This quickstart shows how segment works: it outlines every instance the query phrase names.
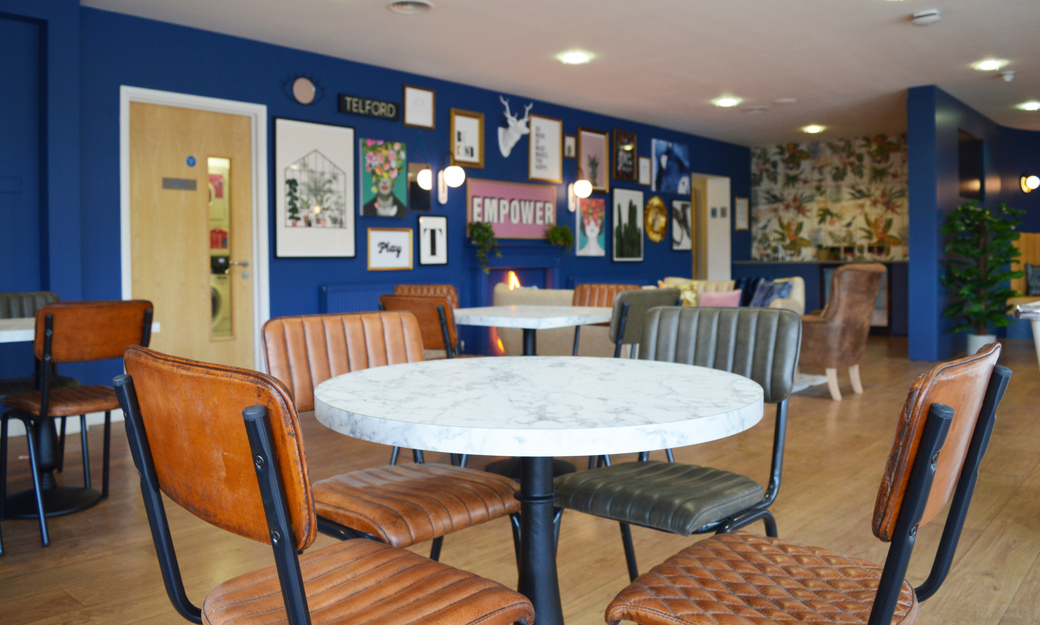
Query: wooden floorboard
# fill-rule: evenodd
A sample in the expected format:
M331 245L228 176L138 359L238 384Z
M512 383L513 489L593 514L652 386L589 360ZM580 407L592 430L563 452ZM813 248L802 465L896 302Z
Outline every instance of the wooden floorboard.
M183 623L167 599L151 543L137 481L120 423L114 428L111 499L85 512L50 520L52 546L41 549L36 522L6 520L2 525L6 555L0 558L0 624L9 625ZM877 560L883 559L887 545L876 540L869 529L873 504L902 403L913 379L931 364L905 360L906 340L872 337L861 370L865 395L855 396L846 377L839 375L845 400L833 403L824 384L793 395L783 484L774 511L783 537ZM943 588L921 607L922 623L1028 625L1040 622L1040 470L1040 372L1031 341L1006 341L1002 362L1015 371L999 417L953 569ZM558 560L566 622L572 625L600 624L606 603L628 582L616 523L568 512L563 520ZM199 602L209 589L229 577L272 562L269 548L210 528L185 511L167 505L189 596ZM502 519L446 538L442 561L515 587L516 577L509 521ZM726 468L767 482L773 413L767 405L767 415L757 427L730 438L677 451L677 460ZM355 468L385 464L389 449L334 434L305 414L304 435L312 480ZM635 544L643 570L695 541L691 539L634 527ZM935 523L921 530L910 580L923 580L939 535ZM9 493L29 488L23 438L12 439ZM80 481L78 444L70 444L64 483ZM100 480L100 427L90 428L95 481ZM319 537L316 546L332 545L332 539ZM472 465L480 467L491 459L473 458ZM415 552L428 553L428 543L414 547ZM580 468L586 459L574 458Z

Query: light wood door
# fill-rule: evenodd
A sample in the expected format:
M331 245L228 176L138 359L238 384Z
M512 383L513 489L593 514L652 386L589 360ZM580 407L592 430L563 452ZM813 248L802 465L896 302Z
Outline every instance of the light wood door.
M254 364L252 205L251 127L248 117L136 102L130 104L130 217L132 297L152 301L161 330L152 337L151 346L156 350L193 359L252 368ZM226 274L212 272L211 247L220 245L220 234L210 221L211 183L208 159L212 157L230 160L229 175L222 191L229 198L227 250L220 252L233 263ZM230 305L230 331L226 319L218 332L214 307Z

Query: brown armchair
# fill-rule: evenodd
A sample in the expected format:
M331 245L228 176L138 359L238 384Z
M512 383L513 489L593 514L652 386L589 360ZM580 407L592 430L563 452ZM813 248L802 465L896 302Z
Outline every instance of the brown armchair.
M830 297L826 308L819 314L811 314L802 316L803 334L800 364L804 366L825 368L829 392L833 399L839 402L842 398L837 382L837 368L848 368L854 393L861 394L863 390L859 374L859 364L864 352L876 298L885 266L880 264L849 264L838 267L832 277Z

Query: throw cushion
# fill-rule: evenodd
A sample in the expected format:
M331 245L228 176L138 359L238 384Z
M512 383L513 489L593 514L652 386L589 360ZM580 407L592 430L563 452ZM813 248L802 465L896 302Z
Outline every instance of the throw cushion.
M763 280L757 287L755 293L748 306L752 307L767 308L773 300L790 296L792 287L792 283L788 281L778 283L771 280Z
M741 298L741 290L738 289L730 291L716 292L702 291L697 296L698 305L708 307L739 307Z
M680 297L683 306L698 306L698 294L695 283L692 282L672 287L662 287L665 288L678 288L680 292Z
M1025 269L1027 285L1027 291L1026 295L1033 296L1040 296L1040 265L1025 264Z

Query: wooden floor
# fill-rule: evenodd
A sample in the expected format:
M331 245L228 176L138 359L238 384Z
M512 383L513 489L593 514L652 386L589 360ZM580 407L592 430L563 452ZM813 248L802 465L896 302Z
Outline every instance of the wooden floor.
M35 521L3 521L3 535L7 554L0 559L0 621L3 625L181 623L164 592L122 426L114 431L111 499L90 510L50 521L52 546L41 549ZM841 377L844 402L830 401L825 384L793 395L783 487L774 509L783 537L880 561L887 549L869 531L873 504L899 412L911 382L930 365L905 360L906 340L873 338L861 369L865 395L854 396L846 378ZM940 592L921 607L923 623L1033 625L1040 622L1040 414L1040 374L1031 341L1008 341L1001 361L1014 371L981 476L952 573ZM558 561L565 616L569 625L602 624L605 605L628 582L616 523L568 512L564 515ZM190 597L200 602L206 591L229 576L272 563L269 548L213 529L170 505L174 536ZM504 519L446 538L442 561L515 586L516 578L509 525ZM713 443L676 451L679 460L727 468L767 482L773 416L767 406L767 417L749 432ZM311 477L316 479L349 469L386 463L390 450L332 433L309 418L304 425ZM695 540L634 527L634 539L643 570ZM921 531L910 579L922 580L938 537L934 523ZM29 487L22 438L13 440L10 493ZM91 429L95 475L100 476L100 427ZM79 460L72 444L66 466L75 468ZM74 483L81 475L70 467L63 479ZM319 537L316 547L331 544L331 538Z

